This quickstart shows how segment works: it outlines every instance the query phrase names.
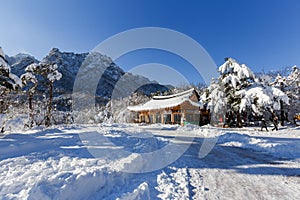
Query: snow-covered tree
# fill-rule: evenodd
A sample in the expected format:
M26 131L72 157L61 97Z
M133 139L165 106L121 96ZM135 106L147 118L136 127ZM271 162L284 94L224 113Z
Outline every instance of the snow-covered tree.
M219 79L226 85L230 86L236 89L239 89L244 88L248 86L254 81L255 77L254 73L244 64L240 64L235 60L232 58L225 58L225 63L223 64L219 67L219 71L221 75Z
M252 111L258 115L262 115L266 108L271 108L274 110L280 110L281 101L282 102L289 104L289 99L287 95L279 89L275 87L257 83L251 87L239 91L240 96L241 94L240 112L244 111L248 108L246 107L251 107Z
M254 73L244 64L239 64L238 62L231 58L225 58L225 63L219 67L219 69L220 75L219 80L222 85L224 85L224 91L226 95L227 109L228 110L230 110L236 114L238 126L242 126L242 123L240 115L240 111L241 95L237 92L251 86L254 83L255 77Z
M280 117L282 126L284 124L284 120L286 117L285 113L289 113L291 118L292 117L293 117L295 113L300 111L300 105L299 107L300 101L300 71L298 67L293 65L292 70L287 70L291 72L290 73L289 75L284 76L280 74L277 75L274 80L269 84L271 85L278 88L286 94L290 99L290 105L286 104L282 101L281 100L280 105L281 117Z
M5 55L1 47L0 48L0 114L7 114L6 112L10 105L10 101L7 96L9 92L18 90L21 86L21 82L20 80L15 74L11 73L11 69L6 59L5 60ZM1 132L4 132L5 122L8 120L6 116L6 119L2 119L1 130Z
M276 76L274 81L270 83L270 85L278 87L282 89L282 90L287 87L287 83L286 78L284 75L283 77L279 74Z
M111 99L111 101L105 106L110 110L112 119L112 121L120 123L130 122L134 119L136 114L132 112L127 109L128 106L138 105L139 104L144 103L150 99L151 98L144 94L139 92L134 92L136 93L132 93L131 96L125 97L121 99Z
M286 78L278 76L276 80L276 86L271 86L255 77L254 73L244 64L240 64L232 58L226 58L224 64L219 67L220 76L217 81L213 81L207 90L205 98L202 95L202 99L206 99L206 101L212 110L212 112L219 113L225 113L227 110L230 114L230 118L236 118L237 125L242 126L242 115L248 119L249 110L253 115L262 115L266 108L270 108L274 110L281 110L283 103L287 105L289 104L289 99L281 87L289 85L286 82ZM224 111L224 107L226 107L226 111ZM232 119L230 121L234 120L236 119Z
M300 93L300 70L297 66L293 66L292 68L292 72L291 73L287 78L287 80L286 80L288 85L293 88L296 89L295 93L298 94Z
M275 78L275 79L272 83L271 81L271 85L276 87L280 89L282 92L286 92L287 90L287 86L288 86L286 81L286 77L284 76L282 77L279 73ZM277 110L280 110L280 118L281 124L283 127L284 123L285 116L284 111L284 101L282 100L280 100L279 105L280 103L280 108Z
M293 116L297 113L300 113L300 69L296 66L294 66L290 75L288 75L286 79L286 83L287 87L285 89L286 94L287 94L290 99L290 106L288 106L290 117L295 117Z
M10 91L19 89L21 86L22 85L20 80L15 74L11 73L11 69L6 59L5 60L5 55L1 47L0 48L0 94L2 95L5 93Z
M42 77L44 79L44 83L48 89L48 101L47 110L45 118L45 124L46 126L50 126L51 124L52 112L53 92L53 84L56 80L60 80L62 76L62 74L57 70L58 68L57 64L51 63L46 63L42 62L38 64L34 63L26 67L26 72L28 73L29 77L31 76L30 74L34 75L38 75Z
M213 79L210 85L206 90L201 96L200 98L201 104L206 105L209 110L210 108L211 116L211 123L214 124L220 123L224 122L226 110L227 108L227 100L226 95L224 91L224 87L221 82L218 81Z
M34 74L31 74L33 73L29 71L20 76L23 84L23 86L27 86L28 87L26 93L27 91L28 96L28 100L29 118L29 122L28 126L31 127L33 126L34 122L34 120L33 101L34 94L36 93L36 89L38 85L38 81Z
M293 88L294 93L298 95L300 94L300 69L296 66L294 66L292 71L290 75L287 78L287 83L292 90Z

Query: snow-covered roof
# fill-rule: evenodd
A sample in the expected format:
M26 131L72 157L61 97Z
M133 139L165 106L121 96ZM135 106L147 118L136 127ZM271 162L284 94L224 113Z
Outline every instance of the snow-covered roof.
M153 96L153 98L149 101L143 104L135 106L129 106L128 108L129 110L139 112L137 111L142 111L157 110L162 109L175 107L181 104L186 101L187 101L192 105L196 107L200 107L200 103L192 101L190 98L194 93L195 91L194 87L193 89L188 90L183 92L171 95L163 96Z

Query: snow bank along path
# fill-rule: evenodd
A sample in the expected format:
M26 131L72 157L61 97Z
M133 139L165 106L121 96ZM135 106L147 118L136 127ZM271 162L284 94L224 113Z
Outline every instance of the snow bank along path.
M20 133L11 133L0 138L0 199L158 199L297 199L300 195L300 130L296 128L288 128L275 132L260 132L253 130L224 130L212 128L201 128L194 126L181 127L160 125L142 126L127 124L103 124L99 126L54 127L47 129L37 129ZM145 166L144 162L139 163L140 157L139 153L150 152L161 148L169 143L174 142L173 137L178 135L195 137L190 147L179 159L164 168L149 173L127 173L123 170L133 162L137 171ZM197 154L205 137L218 137L218 142L211 152L204 158L200 159ZM79 134L102 135L109 139L113 145L106 143L93 143L81 140ZM125 156L114 154L115 149L125 149L129 154ZM91 155L90 150L104 152L97 159Z

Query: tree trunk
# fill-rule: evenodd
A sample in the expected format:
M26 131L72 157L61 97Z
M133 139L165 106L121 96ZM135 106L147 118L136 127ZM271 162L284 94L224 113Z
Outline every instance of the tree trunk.
M3 114L4 112L4 102L2 98L0 98L0 114Z
M28 99L29 105L29 114L30 122L29 127L32 128L33 126L34 121L33 118L33 107L32 102L33 98L33 94L29 93Z
M53 91L53 84L51 81L49 84L49 99L47 112L45 122L45 126L50 126L51 124L52 111L52 107Z
M6 111L8 107L8 101L4 93L4 91L0 96L0 114L5 114Z
M285 118L283 106L283 102L284 101L280 100L280 114L281 126L284 126L284 118Z
M241 128L242 126L242 121L240 112L237 112L237 127Z
M283 106L283 102L280 98L280 116L281 126L284 126L284 111ZM283 93L284 91L284 84L281 82L280 88Z

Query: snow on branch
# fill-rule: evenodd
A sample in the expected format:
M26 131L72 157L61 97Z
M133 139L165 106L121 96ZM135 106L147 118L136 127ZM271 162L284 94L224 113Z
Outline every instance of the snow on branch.
M279 102L281 99L284 103L289 104L289 99L287 95L279 89L271 86L260 85L252 87L239 91L238 93L242 96L240 106L240 112L245 111L247 106L251 106L252 110L256 113L257 113L261 114L263 110L267 107L273 107L273 109L278 110L280 109Z

